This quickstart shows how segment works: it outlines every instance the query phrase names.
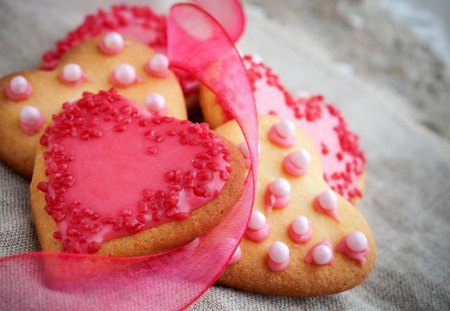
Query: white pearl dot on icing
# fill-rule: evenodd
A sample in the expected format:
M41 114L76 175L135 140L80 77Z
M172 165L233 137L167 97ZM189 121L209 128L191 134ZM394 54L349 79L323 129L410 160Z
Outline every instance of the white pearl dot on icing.
M145 99L145 104L147 108L151 111L155 112L159 112L163 110L165 107L165 98L161 94L155 93L150 93Z
M118 33L114 32L109 32L111 33L106 34L104 38L103 39L103 43L105 47L109 50L114 51L119 51L123 49L124 45L124 40L122 36Z
M325 190L319 195L318 199L321 207L326 210L331 210L337 207L337 197L333 190Z
M29 125L33 125L37 122L38 122L41 117L41 114L39 110L35 107L26 105L21 109L20 116L20 121L25 124Z
M14 94L23 94L27 92L28 86L28 82L25 77L19 75L12 78L9 84L9 86L11 90Z
M273 262L278 263L285 263L289 258L289 249L288 247L285 243L278 241L274 242L273 242L269 248L269 257Z
M115 69L114 76L115 80L122 85L130 85L135 82L136 78L136 72L135 68L131 65L127 64L121 64Z
M293 122L289 120L285 119L281 120L276 126L277 133L282 137L285 138L287 138L293 135L295 131L295 126Z
M312 254L315 263L320 265L324 265L327 264L331 261L332 257L332 251L329 246L325 245L318 245L314 250Z
M156 72L163 73L168 70L169 64L169 59L164 54L156 53L149 61L149 66L152 71Z
M301 149L292 153L290 158L292 162L296 167L301 168L306 168L311 162L311 156L309 152L303 149Z
M253 230L259 230L263 229L266 223L266 219L263 213L259 211L253 211L250 218L248 225L248 229L249 228Z
M353 231L347 235L346 241L347 245L352 251L359 252L363 250L367 249L368 243L367 238L365 234L359 231Z
M281 197L289 195L291 191L291 187L289 183L286 179L282 178L278 178L276 179L270 183L269 188L271 193L277 196Z
M64 81L71 82L76 82L82 79L83 72L82 71L81 67L77 64L69 64L64 66L62 73L62 77Z
M295 218L292 224L292 229L294 232L295 233L299 235L302 235L307 233L309 229L309 224L308 219L304 216L300 216L296 218Z

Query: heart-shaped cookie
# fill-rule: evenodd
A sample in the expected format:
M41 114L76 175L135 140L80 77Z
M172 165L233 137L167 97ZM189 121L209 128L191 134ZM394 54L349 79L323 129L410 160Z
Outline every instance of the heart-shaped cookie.
M62 112L55 116L40 141L42 145L38 152L31 188L31 205L39 239L43 250L92 253L120 256L135 256L164 251L184 244L200 236L220 221L226 212L239 198L243 187L245 174L243 161L237 149L209 130L207 124L195 124L185 120L178 120L170 117L154 116L148 111L111 90L97 94L85 93L82 99L74 104L64 103Z
M0 80L0 142L0 159L22 175L31 176L33 168L36 149L44 127L51 121L51 116L59 112L63 102L79 99L84 91L93 91L106 90L112 87L116 87L118 92L128 97L137 103L148 106L149 110L161 114L167 114L184 120L187 116L182 92L176 78L168 69L168 60L163 55L157 54L150 48L134 40L126 38L112 32L106 35L84 41L67 52L53 71L39 71L19 72L8 75Z
M246 233L229 266L219 280L221 284L257 293L294 296L324 295L338 292L354 287L367 277L375 262L376 252L373 234L360 211L341 196L332 191L323 178L323 172L319 154L314 144L303 130L290 126L293 122L273 116L265 116L259 115L259 142L260 148L258 180L255 202ZM241 149L244 157L247 157L243 138L235 121L230 121L215 129L217 133L229 139Z
M270 114L286 118L292 121L309 135L320 152L324 171L324 178L330 186L334 190L355 204L360 198L362 194L361 190L364 184L364 178L365 156L359 146L358 137L351 131L337 108L325 102L322 96L303 97L295 99L288 93L280 83L278 76L273 73L271 68L267 67L258 59L246 55L243 59L246 67L248 76L252 85L258 114L263 115ZM203 87L201 91L200 102L205 119L213 129L231 118L216 102L213 94Z

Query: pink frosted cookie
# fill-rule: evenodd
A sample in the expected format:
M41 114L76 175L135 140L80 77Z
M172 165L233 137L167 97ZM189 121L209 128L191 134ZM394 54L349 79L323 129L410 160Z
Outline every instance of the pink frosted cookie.
M364 178L365 157L359 146L358 137L350 131L342 116L336 108L324 101L323 96L301 97L295 100L284 88L280 83L278 76L274 74L270 68L250 56L246 56L243 58L254 93L258 114L265 115L265 114L276 115L291 121L302 129L309 135L320 152L324 173L324 178L331 188L355 204L361 197ZM200 102L205 119L213 129L231 118L223 109L216 103L214 95L205 88L201 88ZM290 169L292 174L300 174Z
M260 147L257 189L252 212L245 235L235 256L219 280L221 284L248 291L276 295L302 296L323 295L343 291L358 285L368 276L375 262L376 252L375 241L371 230L359 210L354 208L346 199L331 189L324 179L320 154L315 145L304 131L297 127L284 132L284 136L295 143L288 146L281 145L270 134L275 130L283 127L284 120L275 116L259 115L259 143ZM217 133L238 145L245 142L235 121L229 121L216 129ZM285 163L296 169L287 168Z
M139 42L115 33L110 32L105 35L87 40L79 44L66 53L55 68L50 71L43 71L39 70L13 73L0 79L0 90L3 94L0 100L0 159L21 174L30 177L32 173L36 149L39 139L46 125L50 123L52 115L60 111L62 103L79 99L83 92L105 90L115 87L119 93L127 96L135 102L146 106L153 114L168 115L183 119L188 118L181 89L175 76L165 66L158 66L161 62L159 54Z
M164 251L184 244L202 235L218 223L239 198L243 189L245 174L244 163L236 147L211 131L205 123L197 124L165 116L156 116L146 109L121 96L114 89L96 94L84 93L82 99L72 104L65 103L61 112L54 117L51 125L47 127L40 141L30 192L33 216L43 251L63 251L75 253L97 253L115 256L136 256Z

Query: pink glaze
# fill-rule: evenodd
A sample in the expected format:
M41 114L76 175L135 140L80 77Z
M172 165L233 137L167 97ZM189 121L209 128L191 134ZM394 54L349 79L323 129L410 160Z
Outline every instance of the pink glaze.
M33 134L40 131L44 123L44 118L41 112L36 107L30 106L29 107L28 105L23 107L20 113L20 126L23 131L28 134Z
M357 231L353 231L343 238L341 240L336 247L336 252L341 253L352 259L357 261L360 265L364 265L366 262L366 255L368 254L369 250L367 238L365 234L361 232Z
M305 263L309 264L313 264L321 266L326 265L333 265L334 263L334 256L331 242L326 240L324 240L312 247L308 253L305 259Z
M115 32L108 32L99 43L99 48L101 52L107 55L114 55L118 54L124 50L125 44L123 37L119 33Z
M148 110L154 115L158 115L162 116L167 115L168 111L168 109L165 102L165 98L161 94L155 93L151 93L146 96L144 103Z
M166 117L150 118L147 111L111 90L97 95L86 93L75 105L63 104L63 112L54 117L54 124L47 129L40 142L49 149L44 155L47 168L48 183L39 183L38 188L46 193L46 210L56 222L59 230L55 236L63 241L65 252L96 252L105 241L130 234L174 220L188 219L190 213L215 198L220 192L228 178L231 169L229 165L230 155L225 143L209 130L206 124L195 124ZM74 118L80 122L66 122Z
M242 252L240 246L238 246L235 251L231 259L228 264L228 265L232 265L235 264L240 261L240 259L242 256Z
M319 194L315 199L313 204L315 209L319 212L324 214L334 219L338 222L341 222L340 218L337 212L337 197L335 193L331 190L326 190Z
M286 179L282 178L277 178L268 185L266 191L265 200L267 210L270 211L274 208L284 208L288 205L290 198L291 187L289 183Z
M287 155L283 160L283 167L285 171L289 174L293 176L300 176L304 175L308 171L308 167L311 162L311 157L309 153L305 149L301 149Z
M169 59L164 55L165 54L157 53L147 62L144 68L150 75L160 78L164 78L168 76L169 72Z
M288 148L294 146L296 143L295 130L295 126L290 120L283 119L278 123L272 126L269 132L268 136L271 142L279 146Z
M245 165L245 166L247 169L250 168L251 165L250 154L246 143L240 143L238 147L244 159Z
M311 137L316 147L321 153L321 160L324 171L324 178L331 188L347 199L352 200L361 197L361 192L358 186L359 180L364 171L365 163L365 157L359 146L358 137L350 131L345 121L337 109L326 102L322 96L303 97L295 99L288 93L280 83L278 76L273 73L271 69L250 56L244 56L244 61L250 81L251 81L258 114L271 114L291 120ZM230 114L225 110L226 117L230 118Z
M280 272L284 270L288 267L290 261L289 248L285 243L278 241L272 243L269 249L267 260L268 267L273 271Z
M141 82L141 80L137 75L135 68L131 65L127 64L121 64L116 67L116 68L111 74L110 79L111 83L116 86L121 87L127 87L133 85L133 84Z
M67 85L73 86L77 87L77 86L81 85L84 80L89 80L89 79L82 69L78 64L66 64L60 72L58 76L59 80L61 81Z
M303 216L300 216L295 219L294 219L293 223L289 226L288 233L291 239L296 242L299 243L303 244L308 242L312 237L313 232L311 223L307 218Z
M5 90L7 97L13 100L17 101L26 99L30 97L32 92L32 88L31 84L27 81L25 77L19 75L12 78L9 82Z

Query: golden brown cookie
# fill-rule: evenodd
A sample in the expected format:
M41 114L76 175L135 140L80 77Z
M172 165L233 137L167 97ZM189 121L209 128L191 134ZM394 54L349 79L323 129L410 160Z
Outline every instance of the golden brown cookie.
M320 154L324 172L324 178L331 188L356 205L362 196L363 177L366 160L364 154L360 148L357 136L351 131L337 108L326 102L322 96L302 96L295 98L282 86L277 75L273 74L272 69L263 64L259 59L245 55L243 59L252 88L258 114L265 115L270 114L289 119L306 132L311 138ZM230 114L217 103L214 94L202 86L200 93L200 104L206 121L214 128L231 119Z
M52 115L60 111L63 102L79 99L84 91L95 92L115 87L119 93L128 97L137 103L144 105L156 113L165 114L182 119L187 118L183 95L176 78L167 68L168 62L165 56L156 53L148 47L137 41L110 32L104 36L87 40L79 44L65 54L54 70L50 71L39 71L19 72L8 75L0 80L0 142L0 159L19 173L30 178L32 174L36 150L39 139L46 125L50 123Z
M64 104L62 112L58 114L41 139L42 146L38 150L32 183L30 188L32 212L41 246L44 251L61 251L80 253L96 253L115 256L136 256L160 252L182 245L200 236L220 222L227 210L232 207L239 198L243 189L245 173L244 163L236 147L209 130L206 124L197 124L169 117L154 116L148 111L111 90L97 94L84 94L83 99L73 104Z
M292 126L292 122L273 116L259 116L259 143L260 147L258 175L255 202L245 235L240 244L228 267L220 278L218 283L243 290L265 294L296 296L324 295L347 290L361 283L368 275L374 266L376 255L375 241L371 230L359 210L330 188L324 180L320 156L313 143L305 132ZM244 143L244 139L235 121L231 121L215 129L218 134L228 139L239 147L248 166L248 153Z

